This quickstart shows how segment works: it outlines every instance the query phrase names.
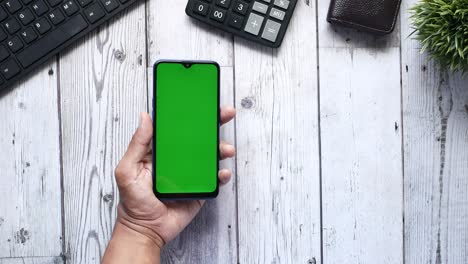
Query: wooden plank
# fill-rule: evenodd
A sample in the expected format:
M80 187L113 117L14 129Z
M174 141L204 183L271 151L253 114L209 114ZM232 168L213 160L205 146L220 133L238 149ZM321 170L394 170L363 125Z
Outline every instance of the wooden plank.
M299 1L282 45L279 49L274 50L257 46L252 43L239 39L235 40L235 71L236 101L238 112L236 127L238 154L237 158L238 182L239 263L321 263L320 250L320 192L319 169L317 78L316 49L316 18L315 1Z
M64 263L62 257L58 256L56 257L25 257L5 258L0 258L0 264L60 264Z
M402 206L403 202L401 138L400 73L399 30L384 38L378 38L348 29L332 27L325 21L329 3L319 2L319 44L321 140L322 182L323 263L403 263L403 229Z
M99 263L111 234L115 220L118 191L114 179L114 169L124 152L138 124L139 113L147 109L146 78L145 22L145 5L141 4L124 13L109 24L79 43L60 58L60 78L63 155L65 213L64 220L67 224L65 230L67 263Z
M221 105L234 105L233 98L232 38L230 36L190 20L185 14L184 9L187 1L181 0L166 1L162 0L149 1L148 18L149 67L159 59L188 59L213 60L218 62L221 66ZM226 186L222 187L218 198L207 203L196 218L181 234L176 240L166 246L163 252L162 263L237 263L237 227L235 167L235 161L231 159L221 163L221 167L233 168L233 180ZM234 143L234 124L232 122L221 129L221 138ZM149 92L149 98L152 98L152 81L148 84ZM172 24L169 28L168 21Z
M433 63L429 61L426 54L419 54L419 42L410 37L402 39L402 64L404 139L405 203L405 263L465 263L468 258L468 196L466 192L468 188L467 168L468 152L468 77L463 78L460 74L449 74L442 71ZM407 10L418 1L407 0L402 3L402 36L407 36L413 31Z
M151 64L160 59L211 59L216 61L222 66L233 66L232 47L232 35L216 29L194 20L185 15L186 0L173 0L169 1L163 0L148 1L148 15L147 19L148 29L148 53L149 63Z
M0 98L0 111L3 115L0 127L0 147L1 151L0 166L2 170L2 181L0 188L2 199L0 203L0 257L39 256L60 255L62 247L61 197L60 176L60 159L58 105L56 67L56 63L51 61L13 89Z

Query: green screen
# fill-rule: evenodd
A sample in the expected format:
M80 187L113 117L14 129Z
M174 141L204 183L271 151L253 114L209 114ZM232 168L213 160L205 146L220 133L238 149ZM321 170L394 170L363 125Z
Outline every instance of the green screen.
M183 63L169 62L160 62L155 68L155 133L155 140L154 144L155 150L155 186L158 193L164 194L211 193L217 190L218 150L218 80L219 70L217 64L205 63L195 63L186 68Z

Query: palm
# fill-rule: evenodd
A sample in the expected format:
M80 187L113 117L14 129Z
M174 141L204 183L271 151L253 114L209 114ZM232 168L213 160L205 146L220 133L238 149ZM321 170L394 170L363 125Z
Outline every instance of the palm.
M153 135L153 131L151 121L147 113L142 119L142 123L135 134L126 153L116 169L116 179L120 193L120 203L118 207L118 217L135 225L145 227L165 241L167 242L173 239L186 227L199 211L205 202L200 200L180 201L162 202L156 198L153 192L152 169L152 161L151 140ZM221 141L220 148L221 159L234 156L234 148L226 143ZM221 109L221 121L224 123L232 119L236 112L232 109ZM221 183L226 183L230 177L230 170L221 170L218 175Z

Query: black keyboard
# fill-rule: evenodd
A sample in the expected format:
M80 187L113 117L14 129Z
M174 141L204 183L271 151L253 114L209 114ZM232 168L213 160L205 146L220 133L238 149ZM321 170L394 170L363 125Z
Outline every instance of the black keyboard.
M280 46L298 0L189 0L186 9L186 14L191 17L236 35L266 46L276 48Z
M0 91L6 88L17 80L43 63L81 37L93 30L101 24L126 8L137 0L7 0L0 3Z

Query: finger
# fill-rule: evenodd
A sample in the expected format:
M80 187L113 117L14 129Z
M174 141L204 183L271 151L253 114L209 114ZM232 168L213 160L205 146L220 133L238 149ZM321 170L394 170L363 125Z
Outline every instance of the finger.
M226 184L230 181L231 177L231 171L227 169L223 169L218 172L218 178L221 184L222 185Z
M220 152L220 159L223 159L233 157L235 154L235 150L234 146L231 145L221 140L219 148Z
M118 164L115 170L115 175L118 186L126 186L130 183L135 180L141 167L141 163L140 162L145 160L145 157L151 149L150 143L151 141L153 131L151 121L147 113L142 113L140 116L140 124L132 138L127 150L120 162Z
M136 164L140 162L147 154L151 148L150 144L153 134L153 129L152 122L150 116L146 113L140 113L140 124L132 138L131 142L130 142L127 150L122 160L127 162Z
M221 124L224 124L228 122L234 118L236 114L236 110L231 106L229 106L221 108L220 118L221 120Z

